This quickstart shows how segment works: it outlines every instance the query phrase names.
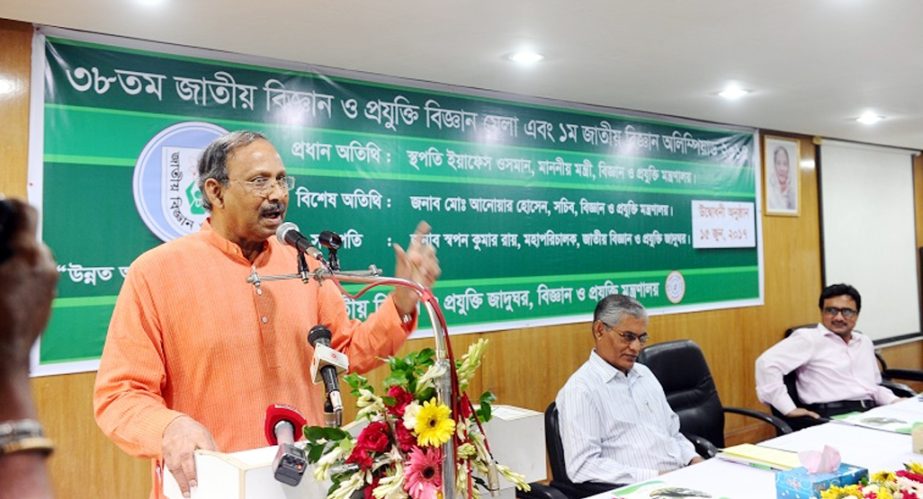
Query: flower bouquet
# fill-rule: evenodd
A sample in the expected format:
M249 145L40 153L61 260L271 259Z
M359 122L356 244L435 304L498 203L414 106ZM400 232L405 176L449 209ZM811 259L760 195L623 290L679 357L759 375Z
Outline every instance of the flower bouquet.
M444 460L443 447L448 443L454 451L455 479L454 489L471 498L478 498L482 490L496 490L497 474L501 475L522 490L530 489L523 476L493 461L481 423L490 420L493 394L485 392L480 398L477 410L463 392L480 365L487 341L482 339L472 345L467 352L455 365L460 396L455 414L449 406L437 400L436 382L446 374L446 368L434 360L434 350L427 349L399 358L392 357L387 360L391 373L384 381L384 394L378 395L365 377L352 373L345 378L357 400L358 411L355 423L367 423L355 439L343 429L313 426L304 428L308 461L316 464L314 475L317 480L331 480L328 499L347 499L361 494L366 499L430 499L441 498L446 484L442 483Z
M872 474L870 478L864 480L858 484L846 486L832 486L821 493L821 499L923 499L923 464L912 462L904 465L905 469L894 472L884 471Z

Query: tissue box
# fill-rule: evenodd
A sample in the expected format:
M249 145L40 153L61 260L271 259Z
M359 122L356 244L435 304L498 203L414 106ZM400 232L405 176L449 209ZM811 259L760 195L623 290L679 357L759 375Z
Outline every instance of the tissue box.
M868 475L867 469L846 464L840 464L839 468L833 472L825 473L810 474L804 466L776 473L776 495L778 499L815 499L821 497L821 492L833 485L842 486L855 484Z

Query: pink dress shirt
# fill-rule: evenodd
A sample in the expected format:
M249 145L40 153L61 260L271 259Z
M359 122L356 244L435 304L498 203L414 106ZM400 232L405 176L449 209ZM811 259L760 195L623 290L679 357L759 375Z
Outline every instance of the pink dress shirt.
M798 395L804 403L809 404L848 400L872 399L879 405L889 404L897 398L890 390L879 385L881 376L874 354L874 348L869 338L854 330L848 343L819 323L816 328L799 329L763 353L756 361L756 387L758 398L785 414L796 408L784 385L783 376L794 370L797 371L797 387Z

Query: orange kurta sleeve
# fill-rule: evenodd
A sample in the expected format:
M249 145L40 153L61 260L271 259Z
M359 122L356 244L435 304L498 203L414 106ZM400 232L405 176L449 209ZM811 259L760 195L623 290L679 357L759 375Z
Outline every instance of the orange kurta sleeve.
M93 402L97 423L106 435L125 451L133 456L155 458L161 456L163 432L167 425L182 413L167 408L161 392L165 378L163 345L147 281L142 273L129 271L115 306L96 380Z
M267 281L257 288L246 281L254 269L262 275L291 273L296 267L296 252L272 239L253 263L244 258L238 246L220 237L206 223L200 232L167 243L142 255L131 266L114 310L96 381L94 404L97 421L102 430L125 451L134 456L160 457L163 430L174 418L185 413L205 426L213 434L219 451L231 452L267 445L262 429L267 404L280 403L292 405L304 412L310 424L322 424L324 387L313 383L308 372L314 350L307 342L307 332L316 324L326 324L333 332L332 346L350 356L351 371L366 372L399 349L412 329L403 324L391 297L381 301L375 312L362 321L350 319L338 288L333 282Z
M325 283L319 291L321 307L319 314L321 323L334 325L332 347L343 352L349 357L350 371L364 373L382 364L381 358L394 355L403 344L412 328L405 328L391 296L381 303L380 307L363 322L358 320L350 320L343 305L343 300L333 283Z

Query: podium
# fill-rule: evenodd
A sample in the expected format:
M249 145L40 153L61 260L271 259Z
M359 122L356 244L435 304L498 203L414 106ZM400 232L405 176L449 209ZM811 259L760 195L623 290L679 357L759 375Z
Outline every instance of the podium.
M297 488L276 481L271 470L272 461L276 454L277 446L271 446L232 453L224 453L209 451L197 451L195 456L198 482L198 486L192 494L192 499L325 499L330 482L317 482L313 476L313 466L309 466ZM544 419L542 413L512 406L494 405L492 409L492 420L484 425L490 447L497 461L524 475L526 483L546 479L546 455L544 441ZM164 494L170 499L183 499L179 487L169 470L164 470ZM501 477L501 490L498 496L504 499L512 499L515 495L514 485Z

